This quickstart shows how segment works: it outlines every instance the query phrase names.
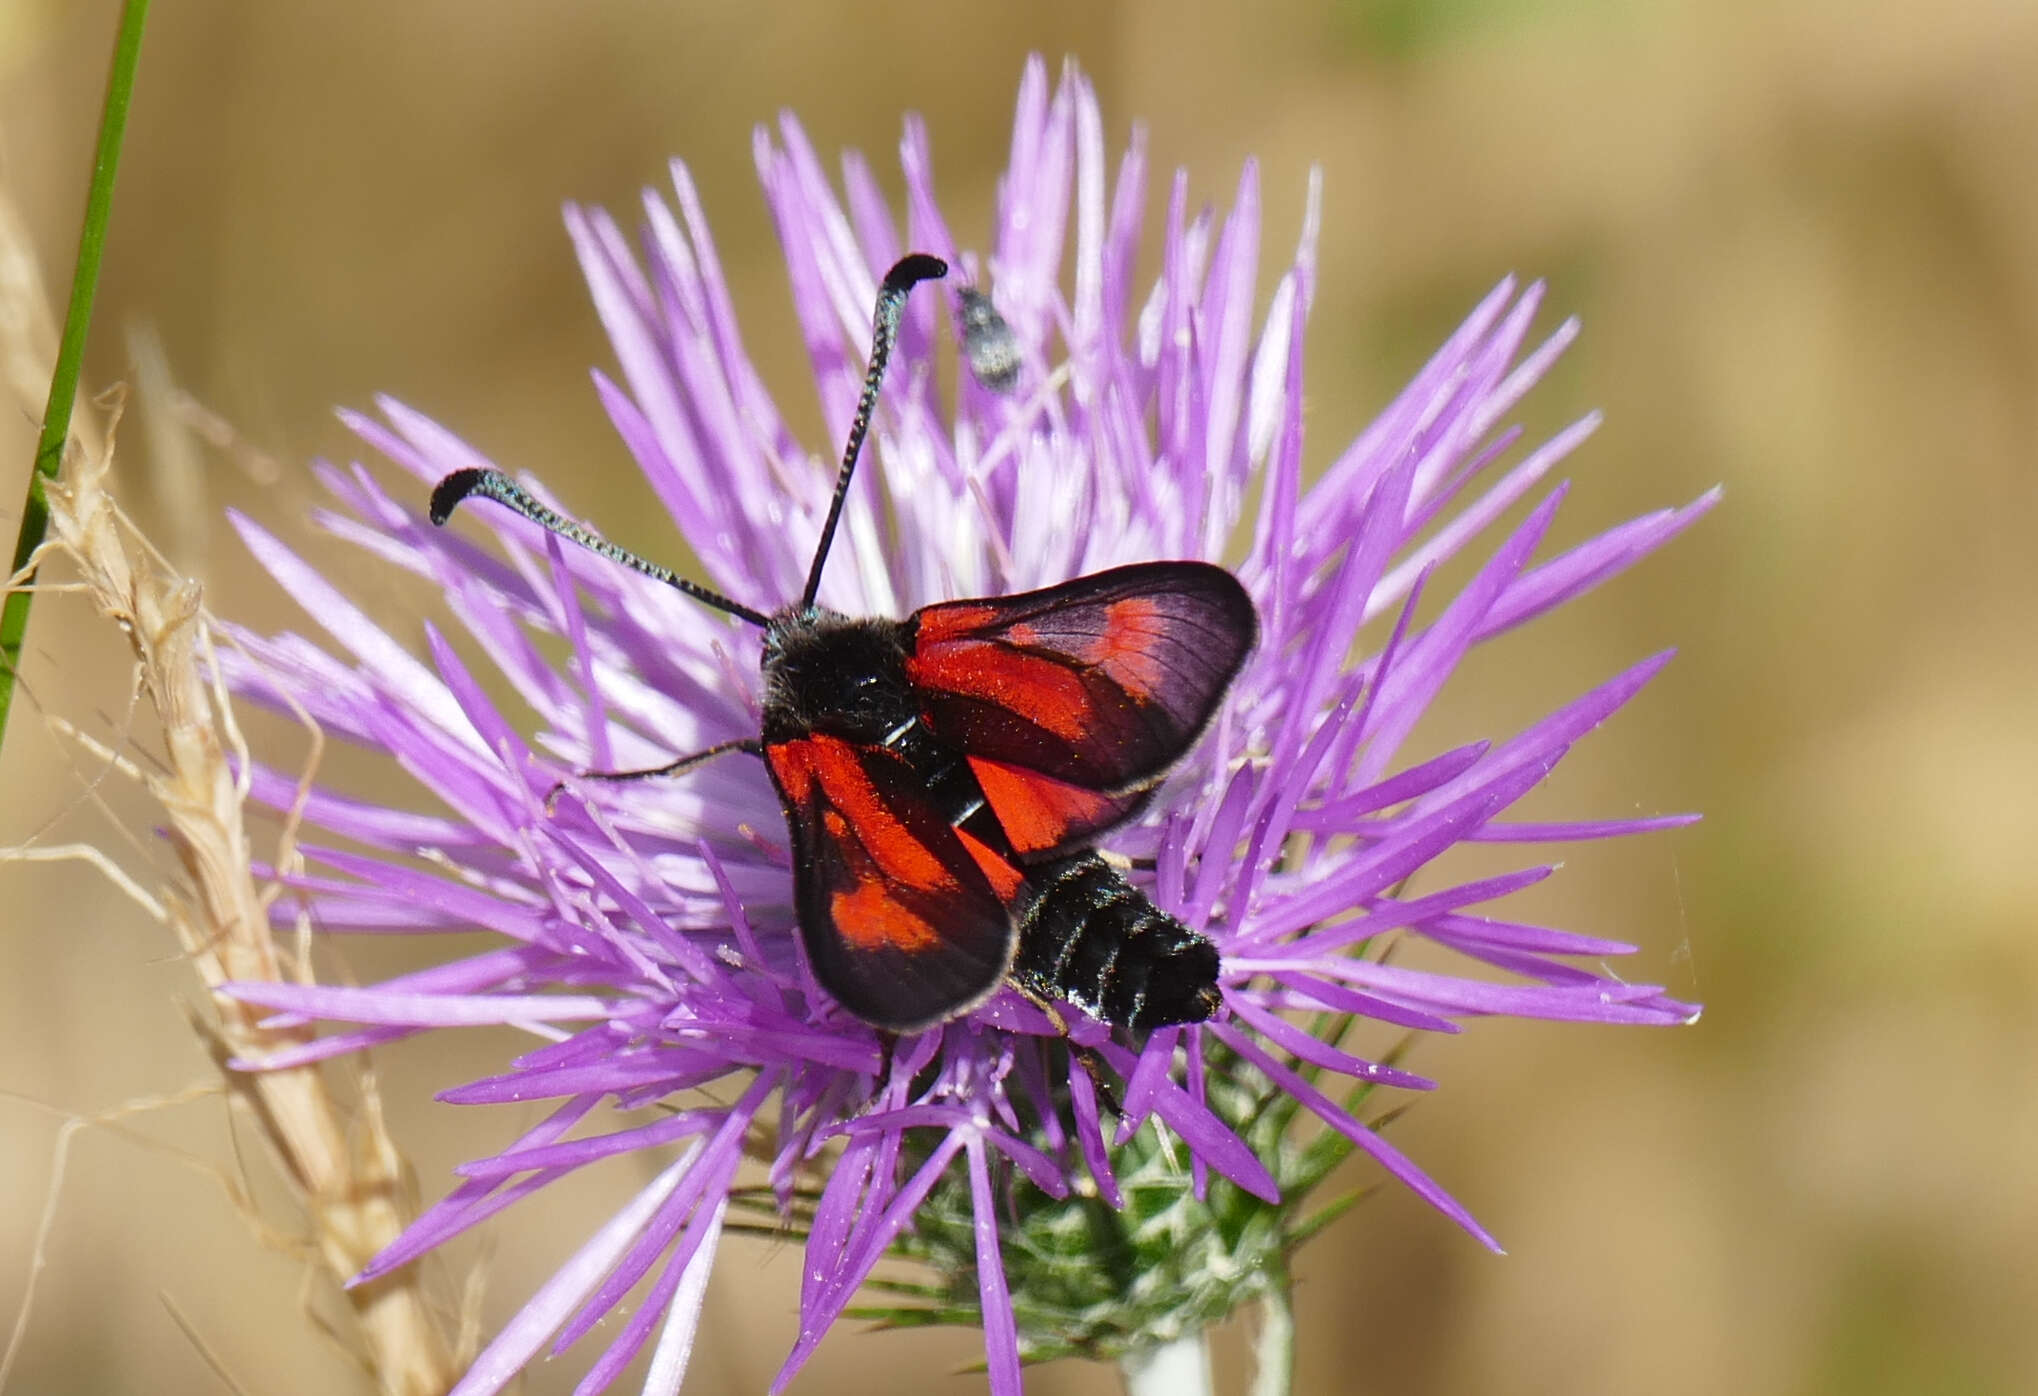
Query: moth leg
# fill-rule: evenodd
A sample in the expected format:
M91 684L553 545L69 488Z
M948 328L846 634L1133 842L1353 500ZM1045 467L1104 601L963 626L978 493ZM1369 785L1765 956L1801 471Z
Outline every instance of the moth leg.
M881 1029L876 1031L880 1047L880 1063L876 1078L880 1091L889 1086L893 1068L896 1049L899 1038L897 1033Z
M578 771L575 776L580 779L621 783L679 775L715 757L734 751L743 751L762 758L764 748L758 740L746 738L723 742L657 767L623 771ZM545 799L545 809L548 816L554 813L557 799L568 786L562 780L551 788Z
M1071 1054L1089 1077L1100 1103L1115 1116L1123 1117L1123 1107L1105 1074L1107 1067L1103 1057L1093 1049L1076 1043L1071 1040L1069 1044Z
M875 1029L880 1051L880 1062L872 1084L871 1093L855 1113L860 1118L876 1110L886 1098L890 1086L899 1034L883 1029Z
M1064 1041L1072 1061L1079 1065L1089 1077L1099 1100L1112 1114L1122 1116L1122 1107L1106 1076L1108 1068L1101 1055L1094 1049L1075 1041L1067 1021L1055 1003L1026 994L1047 1016L1051 1024Z

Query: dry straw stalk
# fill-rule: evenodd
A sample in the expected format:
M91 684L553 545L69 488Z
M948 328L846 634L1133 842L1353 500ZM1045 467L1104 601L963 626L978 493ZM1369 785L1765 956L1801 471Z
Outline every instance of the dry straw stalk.
M141 692L159 720L163 748L151 762L120 762L162 808L165 838L176 856L155 898L194 973L208 991L231 980L287 979L304 972L300 962L287 961L270 926L270 890L253 875L236 758L246 770L239 732L212 657L212 633L199 585L174 570L122 512L107 490L117 412L80 411L74 418L64 478L48 489L53 532L42 561L61 556L74 566L98 613L121 629L132 651ZM407 1166L383 1124L373 1081L356 1068L343 1083L335 1065L246 1074L227 1068L229 1058L259 1059L304 1040L310 1029L262 1027L265 1012L209 991L209 1010L190 1015L233 1098L245 1106L301 1200L317 1254L335 1279L344 1281L399 1234L414 1211ZM429 1302L416 1266L344 1293L360 1328L355 1350L382 1389L394 1396L429 1396L446 1391L458 1369L442 1309ZM56 338L46 296L19 217L0 196L0 377L32 418L48 382Z

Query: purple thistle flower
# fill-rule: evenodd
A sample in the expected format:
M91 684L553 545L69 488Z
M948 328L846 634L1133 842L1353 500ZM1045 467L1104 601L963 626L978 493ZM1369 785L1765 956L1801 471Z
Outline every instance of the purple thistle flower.
M1163 1166L1129 1142L1154 1119L1183 1144L1192 1193L1278 1202L1285 1179L1225 1092L1251 1077L1367 1154L1489 1247L1496 1243L1458 1201L1326 1089L1326 1077L1415 1091L1433 1083L1304 1029L1307 1012L1443 1033L1486 1013L1639 1025L1690 1022L1695 1007L1568 963L1632 946L1496 917L1488 905L1549 875L1548 864L1414 893L1406 885L1455 845L1601 838L1684 824L1685 816L1562 824L1508 822L1507 810L1664 665L1653 656L1514 736L1437 753L1405 751L1414 724L1469 650L1593 588L1685 528L1715 497L1638 519L1559 556L1535 560L1564 488L1546 489L1511 532L1496 527L1593 428L1589 418L1524 454L1503 419L1574 335L1572 323L1525 350L1540 288L1497 287L1357 442L1304 483L1302 334L1314 291L1319 200L1312 182L1300 244L1256 322L1260 188L1248 163L1227 216L1190 215L1184 175L1169 184L1159 278L1135 279L1148 179L1140 133L1113 167L1092 90L1072 69L1055 92L1038 60L1026 69L996 227L981 256L950 232L934 199L927 132L909 119L901 149L909 201L903 235L861 159L845 158L841 199L791 117L755 143L826 421L847 422L861 385L876 277L909 247L949 258L964 274L914 297L820 600L836 611L896 616L935 601L1024 590L1143 558L1236 559L1263 634L1214 724L1143 817L1101 840L1156 903L1221 946L1225 1010L1209 1023L1157 1031L1135 1051L1090 1023L1075 1028L1122 1076L1122 1119L1111 1129L1044 1013L1011 991L884 1054L877 1035L817 989L796 945L784 821L763 769L739 757L630 786L576 782L548 814L547 793L573 770L635 768L758 732L757 633L497 510L440 532L423 519L425 486L488 461L443 428L392 400L348 424L416 481L391 492L362 467L318 471L340 505L325 526L438 588L477 652L531 709L507 714L436 627L418 658L260 526L236 520L250 548L339 648L239 632L233 680L257 702L303 705L329 733L395 757L440 807L429 815L313 790L299 887L327 932L496 931L502 945L367 988L241 983L235 993L287 1016L353 1024L268 1067L314 1060L446 1026L509 1023L543 1041L500 1074L443 1093L449 1103L557 1102L523 1137L458 1169L462 1180L360 1278L398 1267L584 1165L643 1148L677 1156L533 1296L482 1354L457 1391L495 1392L535 1355L572 1345L644 1285L579 1388L599 1392L648 1345L654 1391L676 1389L694 1339L703 1288L750 1148L766 1137L769 1195L806 1230L798 1338L774 1389L788 1382L888 1251L932 1227L942 1198L960 1198L994 1392L1018 1392L1021 1358L1050 1350L1016 1320L1000 1219L1020 1189L1126 1204L1128 1168ZM690 176L674 164L676 208L648 194L638 249L606 214L572 208L566 221L622 372L594 380L612 421L697 555L700 581L766 613L799 593L834 475L830 444L797 440L750 363ZM1451 975L1385 963L1395 931L1460 953L1470 972ZM1482 559L1456 598L1425 596L1433 565L1463 553ZM255 796L289 807L296 782L256 769ZM558 669L538 641L564 640L570 662Z

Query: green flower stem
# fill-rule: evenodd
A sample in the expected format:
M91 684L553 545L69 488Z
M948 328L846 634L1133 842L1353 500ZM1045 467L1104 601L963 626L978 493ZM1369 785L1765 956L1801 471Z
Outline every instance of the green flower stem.
M111 200L149 0L126 0L115 41L67 311L9 576L21 579L0 608L0 740L4 735L33 597L32 577L22 575L43 542L49 520L45 485L58 476L68 435L109 220Z
M1260 1301L1261 1309L1260 1322L1254 1345L1255 1372L1250 1396L1290 1396L1293 1379L1295 1327L1289 1278L1284 1267L1280 1274L1268 1274L1269 1284Z
M1118 1364L1126 1386L1127 1396L1210 1396L1213 1390L1210 1360L1205 1332L1199 1331L1158 1346L1139 1350L1122 1357Z

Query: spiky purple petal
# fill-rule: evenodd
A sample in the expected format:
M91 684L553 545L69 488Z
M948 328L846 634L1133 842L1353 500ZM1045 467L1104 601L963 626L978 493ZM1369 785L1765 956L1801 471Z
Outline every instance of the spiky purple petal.
M962 1154L993 1391L1017 1393L1023 1349L1000 1246L1001 1179L1022 1178L1051 1198L1085 1187L1121 1207L1113 1150L1144 1128L1180 1138L1199 1198L1219 1177L1272 1204L1281 1185L1216 1104L1204 1051L1217 1041L1488 1246L1493 1239L1430 1177L1296 1068L1408 1091L1434 1082L1307 1036L1291 1016L1320 1010L1438 1034L1487 1013L1628 1024L1689 1021L1693 1006L1569 962L1628 953L1626 943L1508 920L1489 905L1549 875L1547 866L1410 891L1455 846L1607 838L1678 826L1687 816L1521 821L1506 813L1662 667L1659 654L1512 735L1407 755L1433 699L1474 648L1619 574L1703 515L1717 495L1640 518L1545 561L1536 559L1567 487L1544 485L1597 426L1592 415L1526 451L1506 417L1577 333L1573 321L1531 344L1542 288L1499 284L1356 441L1306 481L1304 339L1318 274L1321 180L1310 177L1297 246L1260 304L1261 176L1248 161L1224 210L1192 214L1186 174L1167 183L1156 276L1135 272L1150 201L1143 135L1113 165L1094 92L1072 67L1056 85L1037 60L1024 73L996 223L977 249L941 213L928 132L909 118L899 150L907 197L903 233L861 157L844 161L842 197L795 119L757 131L754 149L824 417L845 423L860 387L875 275L908 246L938 253L998 306L1023 354L1009 394L960 376L952 401L941 392L958 285L916 293L822 593L824 605L896 616L933 601L1030 588L1143 557L1231 558L1259 607L1263 638L1210 730L1140 820L1102 840L1148 896L1219 943L1226 1014L1128 1047L1084 1021L1072 1032L1122 1076L1122 1119L1107 1125L1087 1074L1057 1080L1054 1026L1012 993L890 1050L819 992L796 945L785 828L758 764L733 756L674 780L611 786L573 772L649 765L758 730L757 635L497 510L429 529L417 484L388 490L363 468L320 467L330 532L444 594L452 624L403 644L262 526L235 519L249 548L339 647L236 631L221 663L246 697L397 760L438 805L429 812L387 807L257 766L244 773L255 796L322 831L279 876L329 932L383 934L483 929L511 943L363 988L242 983L231 990L292 1024L314 1016L357 1026L254 1065L294 1065L446 1025L517 1024L541 1040L498 1074L441 1093L454 1104L557 1100L545 1122L457 1171L461 1181L360 1277L380 1276L588 1164L642 1150L684 1150L532 1297L461 1381L461 1393L495 1392L542 1349L585 1338L640 1285L642 1303L594 1360L579 1389L601 1391L658 1335L647 1391L677 1389L744 1144L758 1142L782 1207L820 1164L802 1274L799 1333L772 1390L795 1374ZM595 396L699 561L703 581L767 611L797 594L829 495L835 445L795 438L749 357L696 188L676 163L671 201L646 193L638 241L602 211L568 209L567 232L616 355ZM342 414L357 436L418 483L491 462L424 414L384 398L377 416ZM1455 952L1468 973L1407 969L1362 952L1406 935ZM1429 596L1438 565L1464 555L1479 563L1454 597ZM632 1109L673 1098L660 1115L599 1126L596 1106Z

